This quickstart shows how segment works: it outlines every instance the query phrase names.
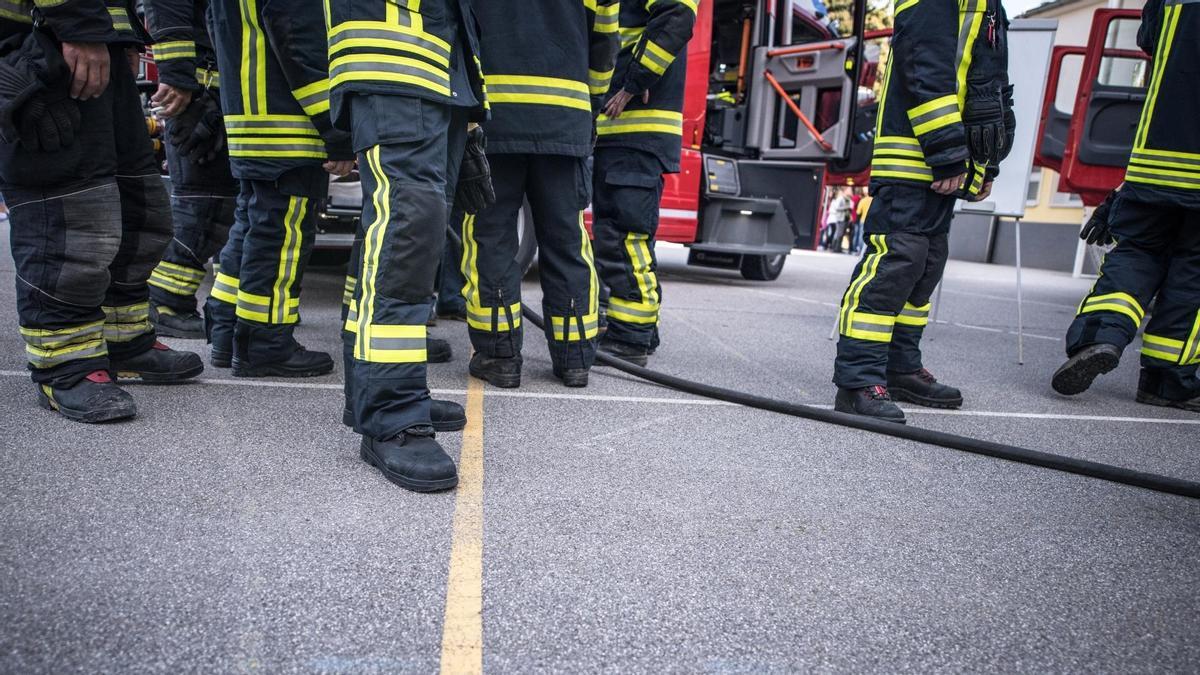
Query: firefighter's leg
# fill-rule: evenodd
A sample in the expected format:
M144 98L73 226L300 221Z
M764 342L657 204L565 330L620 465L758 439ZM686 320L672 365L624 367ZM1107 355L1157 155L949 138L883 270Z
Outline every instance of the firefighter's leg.
M1154 405L1177 407L1200 413L1200 382L1197 378L1197 368L1200 364L1200 215L1192 211L1184 215L1185 223L1178 229L1165 279L1154 304L1153 312L1142 337L1141 362L1142 368L1137 397L1138 401Z
M197 354L172 350L157 342L155 332L149 320L149 279L171 237L172 228L170 203L146 127L140 96L133 75L128 69L120 68L112 71L115 141L117 156L117 182L121 200L122 239L119 251L109 268L111 281L105 299L105 333L113 368L119 379L139 380L149 382L176 382L194 377L203 371L203 362Z
M1171 254L1171 245L1182 222L1184 212L1180 209L1142 203L1120 194L1110 210L1110 228L1118 243L1105 257L1096 283L1080 305L1077 315L1068 330L1066 344L1068 359L1052 376L1052 387L1061 394L1072 395L1084 392L1098 376L1117 367L1122 350L1134 339L1148 307L1164 280Z
M610 292L604 348L623 358L643 364L652 343L659 312L660 300L654 245L662 187L661 166L652 154L621 148L597 148L594 162L594 200L593 205L596 264L598 273Z
M205 321L207 336L210 345L210 361L214 367L229 368L232 363L237 301L244 238L249 226L249 203L253 189L250 181L240 181L240 190L235 202L234 223L226 243L218 254L214 266L214 279L210 294L205 304Z
M449 237L443 251L436 305L436 317L459 320L465 320L465 300L462 293L466 283L462 270L462 259L464 247ZM458 210L451 213L450 226L460 231L465 214Z
M275 181L251 181L252 193L248 206L248 228L244 237L237 300L237 320L234 343L234 375L245 377L279 376L304 377L326 374L333 369L333 362L328 354L307 351L294 340L293 331L298 321L302 279L315 237L315 212L327 192L328 178L319 165L288 170Z
M591 242L583 225L582 210L586 207L590 192L585 159L565 156L544 155L531 158L528 193L539 244L539 267L543 295L542 310L554 375L570 386L586 386L587 372L594 361L598 328L598 281Z
M897 316L926 272L931 236L930 207L923 188L893 185L878 188L876 195L878 207L873 207L866 223L866 249L853 274L840 306L838 347L833 380L839 389L836 404L838 410L903 422L903 414L892 404L886 391L888 358Z
M173 237L150 279L151 313L158 332L170 336L197 339L204 337L204 326L196 310L196 294L206 275L205 264L225 246L234 217L238 184L232 176L227 153L223 151L219 156L204 164L179 155L170 139L173 122L167 121L165 146L172 187L171 206L174 228Z
M461 232L464 248L461 269L465 282L461 292L466 301L468 331L475 353L470 362L470 374L497 386L510 388L520 386L523 337L520 291L520 273L515 258L518 247L517 217L524 201L533 156L514 154L496 154L489 157L497 202L477 214L464 216Z

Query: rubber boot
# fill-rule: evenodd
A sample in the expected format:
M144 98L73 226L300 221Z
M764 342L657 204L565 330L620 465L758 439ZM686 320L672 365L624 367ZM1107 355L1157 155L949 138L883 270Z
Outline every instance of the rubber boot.
M98 370L91 373L70 388L57 388L44 384L38 385L38 393L39 405L48 410L56 411L71 420L86 423L101 423L130 418L136 416L136 405L132 396L115 384L106 371Z
M553 365L553 375L557 378L561 380L566 387L575 388L581 388L588 386L589 376L589 369L583 368L562 368L557 365Z
M1150 370L1143 368L1140 374L1136 402L1154 406L1175 408L1192 412L1200 412L1200 391L1193 391L1178 397L1168 396L1160 377Z
M888 392L894 400L914 403L926 407L946 409L957 409L963 405L963 397L958 389L939 383L929 371L923 368L913 373L903 373L887 372Z
M234 377L250 378L271 377L312 377L324 375L334 371L334 362L328 353L308 350L299 344L287 360L257 364L243 363L235 353L232 362L232 373Z
M138 381L157 384L177 383L196 377L204 371L204 365L199 355L191 352L174 350L157 341L152 347L139 355L120 360L112 359L110 366L119 382Z
M472 376L486 381L495 386L503 388L518 388L521 383L521 371L523 360L521 356L509 357L490 357L480 353L475 353L472 357L469 364L469 371Z
M462 430L466 426L467 418L463 406L451 401L431 399L431 419L434 430L438 432L453 432ZM344 426L353 428L354 422L351 410L344 407L342 421Z
M1054 390L1062 395L1077 395L1087 390L1098 376L1112 371L1118 366L1121 352L1115 345L1099 343L1082 348L1072 355L1054 374L1051 383Z
M605 353L614 357L642 367L646 366L648 359L649 351L646 347L611 339L606 336L600 340L598 348Z
M426 341L427 355L427 362L432 364L437 363L445 363L451 361L452 357L452 349L449 342L440 338L427 337Z
M436 440L433 428L428 426L418 426L403 431L397 437L384 441L379 441L366 437L360 443L360 457L372 466L378 468L388 480L406 489L418 492L430 492L454 488L458 482L457 470L453 461Z
M836 396L834 409L839 412L875 418L884 421L906 424L906 420L903 412L892 400L887 388L879 385L855 389L839 388Z
M186 339L206 339L207 333L204 321L197 312L180 313L169 307L156 305L151 302L150 313L150 319L158 335Z

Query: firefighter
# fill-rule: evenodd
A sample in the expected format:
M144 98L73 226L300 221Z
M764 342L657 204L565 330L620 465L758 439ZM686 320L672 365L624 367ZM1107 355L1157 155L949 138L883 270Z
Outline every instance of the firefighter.
M235 230L220 255L220 264L205 313L211 324L212 362L218 366L232 365L234 377L310 377L331 372L333 360L327 353L306 350L292 336L299 317L301 281L314 241L316 212L328 191L328 174L344 175L354 167L348 134L335 130L330 119L328 61L324 23L311 18L322 14L321 0L273 0L269 3L241 0L214 0L210 11L219 71L224 75L220 92L233 174L240 181Z
M621 3L619 20L621 45L612 87L597 123L597 144L594 160L593 228L598 272L609 291L606 332L600 344L602 351L642 366L657 346L657 325L662 292L656 274L655 242L663 184L662 174L679 172L682 140L682 116L687 59L684 53L692 34L698 0L626 0Z
M1200 381L1196 378L1200 356L1200 128L1195 119L1200 81L1195 64L1200 60L1200 4L1153 0L1145 6L1137 43L1153 58L1150 82L1123 185L1095 212L1081 235L1091 243L1117 243L1105 257L1098 280L1082 303L1067 333L1067 362L1052 376L1053 389L1070 396L1085 391L1097 376L1116 368L1123 349L1133 341L1153 299L1153 311L1142 338L1140 375L1136 397L1137 402L1200 412Z
M930 296L942 277L948 253L947 239L956 199L981 200L988 196L1000 160L1007 155L1015 128L1007 69L1007 18L1000 0L914 0L898 4L889 64L879 108L872 162L871 193L874 198L864 224L866 247L840 305L838 347L833 380L838 387L835 410L904 423L904 415L891 398L939 408L958 408L963 403L960 390L941 384L923 367L919 343L930 312Z
M553 374L569 387L585 387L594 358L599 316L597 282L591 243L582 219L591 191L587 159L592 149L592 127L612 77L618 46L618 1L600 0L593 4L552 0L481 0L474 8L485 27L482 46L493 119L485 124L488 138L488 159L495 176L496 204L461 222L468 331L476 351L468 366L472 375L501 387L519 387L522 367L521 271L515 259L518 247L518 216L527 198L536 228L543 293L542 306ZM553 42L543 40L549 33L558 36ZM508 19L520 15L520 24Z
M204 323L197 311L196 295L206 275L205 264L224 247L233 220L238 184L231 172L218 93L219 81L216 59L205 21L207 0L144 0L147 26L154 41L154 57L158 72L158 89L152 99L165 123L165 151L172 185L171 203L175 234L150 279L151 319L160 334L189 339L205 339Z
M417 492L453 488L458 482L456 466L435 439L435 431L463 428L466 419L461 405L432 401L428 390L426 325L431 313L436 273L442 257L452 202L474 214L488 201L490 186L481 128L467 129L470 122L484 119L486 102L479 59L478 30L468 0L426 0L404 4L388 0L328 0L332 113L339 127L351 130L362 179L364 208L346 288L344 336L346 420L362 437L359 455L398 485Z
M0 189L11 212L11 247L16 269L19 323L40 405L79 422L102 422L134 416L135 401L116 381L178 382L199 375L204 365L196 354L171 350L158 342L149 318L147 280L171 234L169 202L159 174L130 63L142 39L129 6L99 0L15 1L0 8L0 165Z

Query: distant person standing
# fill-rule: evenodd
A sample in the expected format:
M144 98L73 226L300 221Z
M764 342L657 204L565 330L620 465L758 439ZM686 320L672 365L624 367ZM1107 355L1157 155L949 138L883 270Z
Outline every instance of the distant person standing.
M850 222L851 215L853 208L847 189L839 188L830 204L829 227L832 232L832 238L827 250L839 253L843 253L843 240Z
M855 209L857 220L857 226L855 230L853 251L856 255L862 251L864 244L864 234L866 219L870 206L873 201L873 197L868 194L863 194L856 204Z

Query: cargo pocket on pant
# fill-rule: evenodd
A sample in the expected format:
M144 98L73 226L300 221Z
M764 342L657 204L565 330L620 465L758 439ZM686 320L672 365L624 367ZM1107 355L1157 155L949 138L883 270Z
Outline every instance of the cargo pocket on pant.
M653 233L658 207L658 186L661 181L661 176L625 171L610 171L605 176L605 183L608 188L617 212L620 229L630 232L649 234Z
M869 212L864 232L872 234L913 233L926 233L936 227L932 214L926 208L927 194L934 194L926 187L912 187L905 185L887 185L880 188Z

